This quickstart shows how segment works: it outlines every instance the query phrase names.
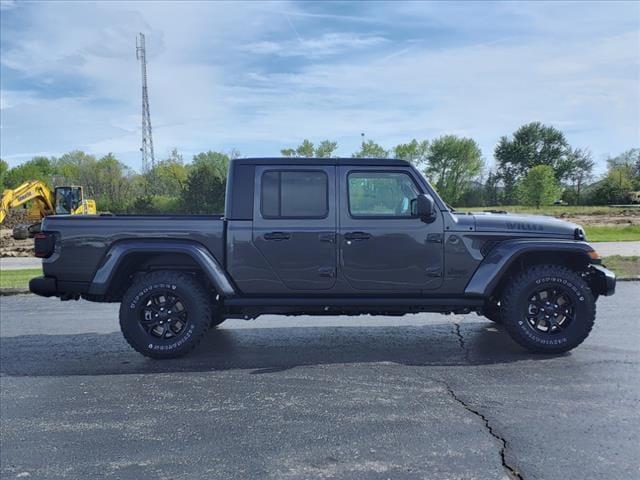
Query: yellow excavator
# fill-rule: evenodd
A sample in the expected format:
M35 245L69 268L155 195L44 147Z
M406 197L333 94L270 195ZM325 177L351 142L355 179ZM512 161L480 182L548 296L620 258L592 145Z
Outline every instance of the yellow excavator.
M84 199L82 186L56 186L53 192L44 182L37 180L30 180L13 189L8 189L3 192L0 204L0 225L4 222L9 210L31 202L27 214L27 218L33 225L18 225L13 230L13 238L18 239L24 239L35 234L43 217L50 215L60 215L97 214L96 202L91 199Z

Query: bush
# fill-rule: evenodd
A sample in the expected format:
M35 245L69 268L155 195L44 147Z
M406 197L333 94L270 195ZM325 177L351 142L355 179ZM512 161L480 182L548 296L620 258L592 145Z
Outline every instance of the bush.
M560 196L561 190L556 180L554 171L552 167L547 165L537 165L532 168L520 182L517 188L517 193L518 197L523 204L534 206L538 208L543 205L549 205Z

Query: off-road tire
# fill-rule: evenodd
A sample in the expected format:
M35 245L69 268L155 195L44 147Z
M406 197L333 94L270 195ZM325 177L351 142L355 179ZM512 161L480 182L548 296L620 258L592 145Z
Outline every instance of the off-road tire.
M199 344L209 327L211 320L210 298L202 284L189 274L170 271L156 271L139 276L123 296L120 308L120 326L124 337L131 347L145 356L158 359L175 358L185 355L192 350ZM183 332L173 338L156 338L144 329L140 321L147 301L151 296L165 293L172 295L176 295L184 305L187 313L187 322Z
M214 329L225 321L226 319L222 310L220 307L218 302L213 302L211 308L211 314L210 329Z
M539 265L531 267L512 278L501 298L501 315L504 327L514 341L529 351L537 353L557 354L571 350L582 343L591 331L595 320L596 307L594 297L589 287L580 275L566 267L555 265ZM574 318L568 326L560 332L552 334L538 332L529 326L526 319L526 309L532 295L541 289L555 287L564 291L572 302L575 310Z

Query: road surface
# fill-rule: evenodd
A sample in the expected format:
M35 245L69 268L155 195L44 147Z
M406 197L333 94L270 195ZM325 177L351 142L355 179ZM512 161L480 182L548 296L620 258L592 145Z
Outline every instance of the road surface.
M117 305L63 302L26 295L0 298L0 407L1 423L0 478L43 479L111 478L116 479L304 479L325 478L348 479L508 479L630 479L639 477L640 441L640 404L638 303L640 283L623 283L616 296L600 299L597 325L585 344L569 354L556 357L528 355L513 343L502 330L476 316L413 315L402 317L265 317L253 322L229 321L211 333L191 357L171 361L151 361L132 351L118 333Z
M27 269L40 268L42 264L42 259L34 257L5 257L0 259L0 270L8 270Z

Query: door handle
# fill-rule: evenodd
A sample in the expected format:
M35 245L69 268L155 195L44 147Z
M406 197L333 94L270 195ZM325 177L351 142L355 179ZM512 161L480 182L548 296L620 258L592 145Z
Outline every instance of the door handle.
M264 239L267 240L279 241L288 240L291 238L291 234L287 232L272 232L264 234Z
M344 238L348 241L362 241L367 240L372 237L369 233L363 232L349 232L344 235Z

